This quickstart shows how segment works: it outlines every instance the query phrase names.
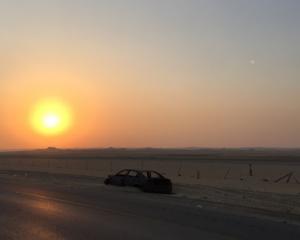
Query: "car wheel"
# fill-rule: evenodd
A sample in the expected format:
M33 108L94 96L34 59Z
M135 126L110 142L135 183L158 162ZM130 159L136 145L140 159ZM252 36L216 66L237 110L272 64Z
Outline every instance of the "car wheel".
M139 188L144 192L150 192L149 184L147 183L145 184Z

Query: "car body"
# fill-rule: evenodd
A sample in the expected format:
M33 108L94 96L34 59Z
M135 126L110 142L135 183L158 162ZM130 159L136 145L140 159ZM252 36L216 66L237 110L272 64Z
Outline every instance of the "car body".
M110 175L105 179L104 183L113 185L122 186L132 186L137 187L146 192L166 193L168 194L172 193L172 184L171 180L166 178L161 174L155 171L151 170L143 170L127 169L123 169L114 175Z

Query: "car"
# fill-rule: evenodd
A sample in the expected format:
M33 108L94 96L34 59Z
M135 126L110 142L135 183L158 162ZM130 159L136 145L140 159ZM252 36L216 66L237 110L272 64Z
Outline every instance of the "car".
M123 169L114 175L110 175L105 179L104 183L107 185L126 186L130 186L137 187L145 192L150 192L172 194L172 184L171 180L165 177L161 174L156 171L150 170Z

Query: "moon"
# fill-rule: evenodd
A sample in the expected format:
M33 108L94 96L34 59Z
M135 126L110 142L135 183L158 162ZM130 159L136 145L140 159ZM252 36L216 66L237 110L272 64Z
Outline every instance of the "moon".
M30 118L31 125L34 131L40 134L49 136L60 135L67 132L71 128L73 118L71 109L68 104L61 100L55 99L48 99L46 100L42 100L35 104L31 113Z
M255 65L256 64L256 60L253 59L248 62L252 65Z

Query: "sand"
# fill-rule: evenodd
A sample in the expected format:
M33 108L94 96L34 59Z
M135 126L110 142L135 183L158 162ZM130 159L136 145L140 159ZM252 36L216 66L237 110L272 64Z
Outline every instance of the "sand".
M125 168L144 169L150 169L158 171L167 177L171 179L174 183L197 186L207 186L225 189L237 189L253 191L288 194L300 194L300 150L296 149L113 149L63 150L52 148L45 150L26 151L20 152L10 152L0 153L0 170L9 170L34 171L65 174L104 177Z

